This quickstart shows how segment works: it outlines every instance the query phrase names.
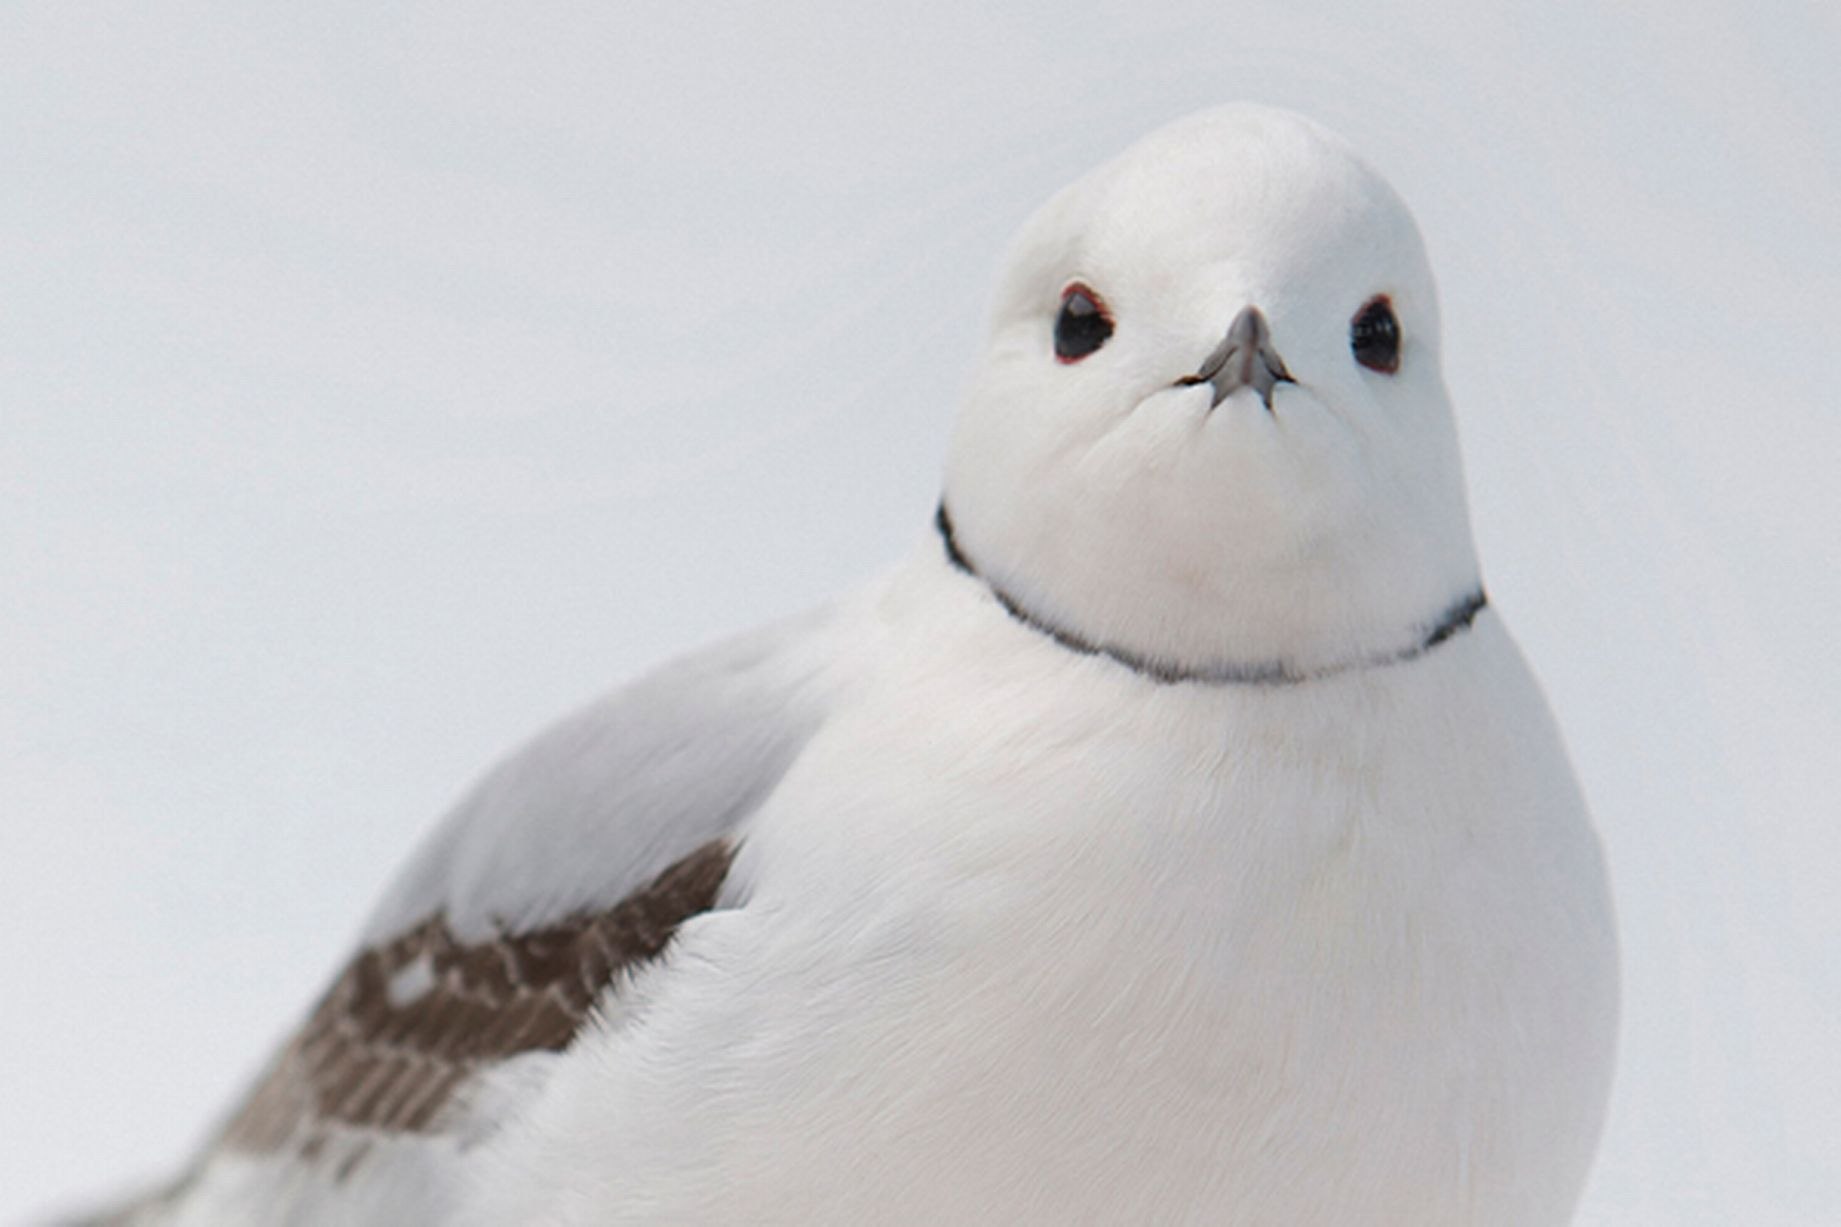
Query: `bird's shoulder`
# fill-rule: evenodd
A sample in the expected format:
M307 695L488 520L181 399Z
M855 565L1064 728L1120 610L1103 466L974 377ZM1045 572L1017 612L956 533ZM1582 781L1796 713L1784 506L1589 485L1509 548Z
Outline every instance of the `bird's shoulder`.
M396 1208L413 1184L420 1213L458 1173L448 1167L498 1126L529 1062L566 1049L624 977L661 957L683 921L722 906L738 825L767 797L824 719L838 680L831 665L844 606L834 605L725 641L666 664L550 727L489 771L429 834L386 893L351 955L183 1179L126 1214L124 1222L202 1221L289 1200Z

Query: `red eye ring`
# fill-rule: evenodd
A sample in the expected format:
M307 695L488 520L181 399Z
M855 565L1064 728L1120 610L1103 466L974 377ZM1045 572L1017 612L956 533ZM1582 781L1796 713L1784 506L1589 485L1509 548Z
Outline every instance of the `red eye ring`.
M1057 361L1065 365L1079 362L1103 346L1115 330L1113 318L1103 298L1083 281L1073 281L1063 289L1054 329L1054 348Z

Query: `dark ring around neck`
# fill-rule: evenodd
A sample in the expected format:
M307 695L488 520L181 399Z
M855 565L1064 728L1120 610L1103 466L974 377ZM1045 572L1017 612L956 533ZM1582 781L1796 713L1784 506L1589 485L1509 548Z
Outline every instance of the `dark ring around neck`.
M1406 648L1308 669L1298 669L1280 660L1190 668L1146 656L1112 645L1096 643L1038 617L979 571L958 543L944 500L940 501L934 518L948 562L960 571L981 583L1012 618L1065 648L1080 655L1105 657L1159 684L1286 686L1322 679L1353 671L1384 667L1417 659L1470 627L1489 601L1480 586L1453 603L1442 615L1428 625L1414 643Z

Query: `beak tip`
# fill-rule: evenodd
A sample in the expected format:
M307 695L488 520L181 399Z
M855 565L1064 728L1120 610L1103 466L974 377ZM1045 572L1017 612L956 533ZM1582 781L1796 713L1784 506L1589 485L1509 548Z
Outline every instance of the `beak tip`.
M1278 383L1294 381L1281 357L1273 346L1267 321L1258 307L1249 305L1236 315L1223 338L1195 374L1177 382L1184 386L1207 382L1213 386L1212 410L1241 388L1251 386L1257 391L1268 413L1275 413L1271 394Z

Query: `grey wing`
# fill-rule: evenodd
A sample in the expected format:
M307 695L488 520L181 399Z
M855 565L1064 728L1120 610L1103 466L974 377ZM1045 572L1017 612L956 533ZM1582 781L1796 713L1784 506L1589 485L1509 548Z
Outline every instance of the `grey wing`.
M835 677L830 668L842 615L828 608L720 644L666 666L557 724L489 773L412 859L366 928L366 940L385 940L435 913L445 914L463 938L501 930L537 928L561 916L613 904L694 848L731 831L773 788L825 714Z
M389 1221L406 1213L433 1222L459 1155L492 1131L507 1103L491 1086L500 1071L566 1047L591 1016L592 1005L625 973L663 953L679 923L722 904L736 826L771 792L825 715L833 688L832 611L822 611L722 644L664 667L553 727L493 770L444 820L409 863L367 927L357 952L184 1178L107 1221L345 1221Z

